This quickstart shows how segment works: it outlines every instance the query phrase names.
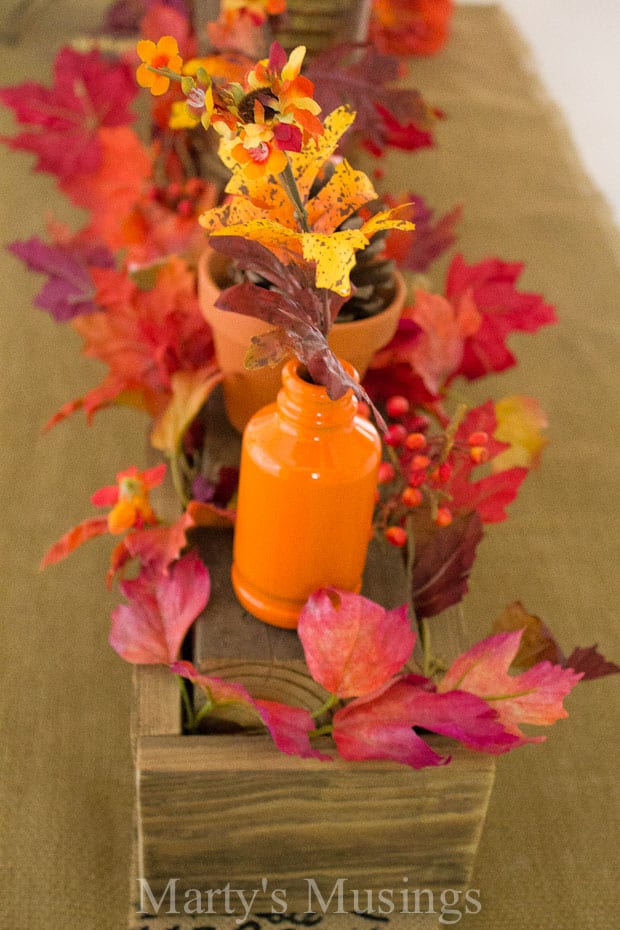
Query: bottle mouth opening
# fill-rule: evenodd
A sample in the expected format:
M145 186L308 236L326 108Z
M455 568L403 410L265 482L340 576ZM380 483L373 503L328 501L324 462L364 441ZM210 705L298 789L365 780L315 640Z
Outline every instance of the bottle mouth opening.
M321 387L313 379L307 367L302 363L298 363L295 372L298 378L304 382L311 385Z
M326 387L314 380L306 365L295 358L290 360L285 364L283 372L283 377L294 382L297 381L309 386L317 391L326 393ZM359 383L359 376L356 369L349 362L339 359L341 365L350 377Z

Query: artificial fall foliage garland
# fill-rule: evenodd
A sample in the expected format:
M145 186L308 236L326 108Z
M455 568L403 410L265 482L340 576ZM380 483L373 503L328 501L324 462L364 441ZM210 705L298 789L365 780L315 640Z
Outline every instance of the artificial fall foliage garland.
M129 663L166 665L179 680L189 732L233 702L249 709L281 751L329 760L334 752L350 760L391 759L415 768L446 763L419 734L421 729L452 737L475 751L498 753L545 737L525 734L522 724L548 725L566 715L562 701L577 681L619 671L592 647L565 657L547 628L517 604L497 620L495 632L446 667L428 650L427 622L462 597L485 524L501 521L544 446L545 413L532 397L510 397L466 410L451 399L455 379L474 380L517 364L506 340L515 331L532 332L555 321L555 311L540 295L517 290L522 265L491 258L469 265L460 254L451 259L443 294L413 286L393 340L375 355L362 387L354 386L327 345L326 335L352 290L349 276L356 257L381 233L384 256L410 275L418 274L454 244L460 206L439 219L416 192L378 198L371 180L336 152L345 132L378 157L390 146L411 151L434 143L435 122L443 116L417 92L395 87L406 54L432 54L444 41L452 4L376 0L367 47L328 49L303 71L304 49L287 54L275 41L266 59L255 54L269 29L278 30L283 2L225 2L209 36L225 51L198 58L196 33L177 3L144 3L137 81L153 93L152 138L145 144L134 130L135 56L61 50L56 59L52 88L31 82L0 91L0 98L27 129L5 143L37 156L36 169L55 176L59 189L90 216L77 234L51 221L48 242L36 237L9 247L32 270L49 276L35 303L81 334L85 351L108 367L101 383L51 417L50 427L81 408L89 419L110 404L125 403L147 411L153 421L151 443L168 457L183 509L175 523L165 525L152 508L148 493L163 480L166 466L126 469L90 499L108 514L86 519L49 548L42 565L53 564L93 537L109 533L115 541L106 581L119 583L125 602L113 610L110 644ZM310 675L325 689L325 703L313 711L253 698L241 685L204 675L180 657L183 640L210 600L210 573L191 545L191 528L234 523L235 468L207 469L202 415L219 375L210 331L198 308L195 265L207 232L211 246L270 282L269 289L246 280L222 293L220 307L244 312L247 307L273 329L251 347L250 361L258 366L292 351L335 398L352 387L385 426L375 523L377 536L402 551L408 570L409 598L424 649L423 669L410 665L415 639L407 606L389 611L359 595L325 588L311 595L298 628ZM185 687L188 679L203 699L197 711ZM318 749L313 739L330 734L335 750ZM219 170L213 144L211 127L219 134ZM119 15L118 3L108 14L108 29ZM136 577L124 577L131 563Z

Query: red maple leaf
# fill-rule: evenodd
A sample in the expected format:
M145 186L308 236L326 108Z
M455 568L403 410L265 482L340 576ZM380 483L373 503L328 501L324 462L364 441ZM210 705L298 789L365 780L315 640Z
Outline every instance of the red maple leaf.
M448 273L446 287L446 297L456 304L461 297L470 295L482 317L482 322L476 333L466 340L462 362L455 375L461 375L471 380L492 372L500 372L516 364L515 357L506 345L506 339L510 333L517 331L533 333L541 327L556 322L555 307L545 303L540 294L516 291L516 283L524 267L522 263L506 263L497 258L490 258L473 265L467 265L460 254L452 260Z
M528 474L528 468L516 467L493 473L475 479L472 474L477 467L469 456L460 456L456 461L445 489L451 497L450 508L456 513L469 513L476 510L485 523L502 522L507 516L505 509L515 498L522 482ZM468 437L474 432L485 432L488 437L487 450L490 460L508 448L508 444L498 441L493 435L497 425L494 403L490 401L470 411L457 429L455 442L466 448L468 443Z
M27 82L11 87L0 89L0 101L12 109L18 122L32 127L31 131L21 133L14 137L1 139L12 148L35 153L38 157L36 170L55 174L62 180L68 180L75 175L96 171L101 163L102 149L98 134L100 127L117 127L131 124L135 118L129 106L138 91L131 68L127 62L119 61L110 64L98 51L80 53L70 48L62 48L56 58L54 65L54 84L51 88L35 82Z

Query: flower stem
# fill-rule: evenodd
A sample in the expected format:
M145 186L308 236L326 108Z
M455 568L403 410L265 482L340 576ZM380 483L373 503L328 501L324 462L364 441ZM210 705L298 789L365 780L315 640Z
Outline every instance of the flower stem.
M187 504L189 499L185 491L185 485L180 454L171 454L170 459L171 476L175 492L184 508Z
M194 729L197 729L201 721L212 711L213 707L213 702L208 698L195 715L194 722Z
M312 713L312 717L315 719L318 719L330 710L335 706L339 699L336 694L331 694L320 708Z
M308 736L311 738L315 737L319 737L327 735L331 735L333 731L333 725L329 724L308 732Z
M196 728L197 722L196 718L188 692L185 680L181 675L176 675L179 687L186 720L186 729L190 732L194 732Z
M420 637L423 654L423 673L426 678L431 677L432 656L431 653L431 640L430 629L425 618L418 622L418 626L420 633Z

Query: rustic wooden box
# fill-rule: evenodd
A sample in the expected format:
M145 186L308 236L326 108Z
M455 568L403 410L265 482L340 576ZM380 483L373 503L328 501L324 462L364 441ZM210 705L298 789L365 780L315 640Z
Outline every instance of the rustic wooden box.
M158 899L174 877L178 896L188 889L221 889L226 885L252 893L258 891L253 910L269 909L274 889L284 889L289 911L308 911L310 879L327 901L338 879L344 879L344 910L360 909L352 890L402 889L408 880L410 887L436 890L465 888L469 882L494 777L494 758L471 752L442 737L429 737L435 750L453 755L451 765L415 771L395 763L304 760L278 752L268 736L238 732L190 736L180 734L180 704L177 683L165 668L136 668L133 735L137 781L136 869ZM193 660L203 670L242 681L256 697L295 702L315 709L321 702L321 688L307 676L296 633L273 629L246 615L235 602L229 583L230 532L205 534L206 560L212 574L212 596L203 620L198 623ZM400 602L393 569L371 557L364 590L388 607ZM453 642L455 652L462 648L458 611L436 623L444 642ZM386 602L386 584L392 591Z

